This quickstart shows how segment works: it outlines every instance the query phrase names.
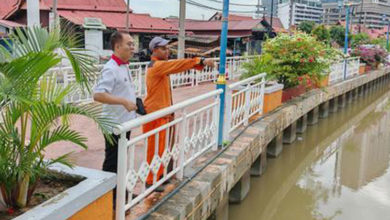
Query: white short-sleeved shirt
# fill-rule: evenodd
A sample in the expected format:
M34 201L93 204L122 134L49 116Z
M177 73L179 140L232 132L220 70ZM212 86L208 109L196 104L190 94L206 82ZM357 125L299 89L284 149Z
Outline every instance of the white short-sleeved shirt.
M136 104L135 84L134 85L130 71L128 65L124 64L120 65L114 60L110 59L103 67L99 81L94 89L94 93L108 93L114 96L121 97L129 100ZM136 112L134 111L128 112L124 106L120 105L103 104L103 115L107 117L111 117L113 121L119 124L123 123L136 118Z

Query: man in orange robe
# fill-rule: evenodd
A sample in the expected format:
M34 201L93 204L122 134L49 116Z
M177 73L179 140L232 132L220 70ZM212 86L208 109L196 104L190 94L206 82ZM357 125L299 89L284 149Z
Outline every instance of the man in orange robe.
M177 74L194 68L200 71L205 66L213 67L215 62L211 59L199 58L180 59L168 61L169 55L169 48L167 48L169 41L159 37L154 37L149 45L149 48L152 52L151 61L148 67L146 78L147 95L144 102L145 104L145 109L147 113L151 113L173 105L170 81L170 74ZM166 124L173 120L173 115L169 115L150 122L143 126L143 133L153 130ZM156 146L155 145L155 135L153 135L148 138L147 154L147 162L150 164L154 158ZM166 136L166 130L159 132L159 137L158 155L161 157L165 150ZM153 185L153 175L151 171L146 179L147 186ZM157 179L156 181L160 179L164 171L164 167L162 165L157 174ZM174 129L170 129L170 137L169 144L173 143Z

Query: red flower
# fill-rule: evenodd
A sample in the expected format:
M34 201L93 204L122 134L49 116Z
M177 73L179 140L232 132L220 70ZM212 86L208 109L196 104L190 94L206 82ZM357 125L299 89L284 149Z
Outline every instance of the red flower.
M303 39L301 38L297 38L298 41L301 41Z
M314 61L311 57L309 60L310 64L311 63Z
M11 206L9 209L8 207L7 213L8 211L8 215L13 215L15 211Z

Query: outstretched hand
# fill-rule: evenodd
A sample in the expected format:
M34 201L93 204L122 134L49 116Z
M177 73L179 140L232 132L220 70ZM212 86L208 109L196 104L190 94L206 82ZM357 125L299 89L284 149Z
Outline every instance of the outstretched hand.
M213 68L215 65L215 63L213 59L209 58L207 59L205 59L203 63L204 63L205 66Z

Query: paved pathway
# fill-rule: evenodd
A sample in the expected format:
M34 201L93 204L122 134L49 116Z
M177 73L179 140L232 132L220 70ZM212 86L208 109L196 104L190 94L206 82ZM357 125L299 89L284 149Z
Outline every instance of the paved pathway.
M89 149L85 150L69 142L61 142L54 144L47 148L45 156L47 158L54 158L73 151L71 158L75 165L95 169L101 169L104 158L104 139L102 134L92 120L79 116L73 116L71 128L81 132L85 136L88 138L87 145ZM147 197L144 201L137 205L133 208L130 215L126 216L126 220L135 219L144 213L158 201L175 188L177 182L175 181L164 188L166 190L162 193L153 193ZM215 90L215 84L211 83L207 83L192 87L187 87L177 88L173 90L173 102L177 103L202 94ZM145 148L142 144L141 146L136 146L136 166L139 165L145 156ZM188 107L188 112L192 111L200 107L209 104L213 100L209 99L192 106ZM141 133L140 129L132 130L132 137L139 135Z
M104 158L104 139L102 134L92 120L79 116L74 116L72 119L72 129L79 131L88 138L87 145L89 149L85 150L71 143L65 142L60 142L47 147L45 157L48 158L54 158L63 155L63 154L73 152L71 158L75 165L96 169L101 169ZM174 104L185 100L214 90L216 85L212 83L207 83L194 87L186 87L178 88L173 90L173 98ZM208 100L190 107L190 110L206 105ZM140 130L132 131L132 136L140 135ZM136 151L144 152L143 148Z

